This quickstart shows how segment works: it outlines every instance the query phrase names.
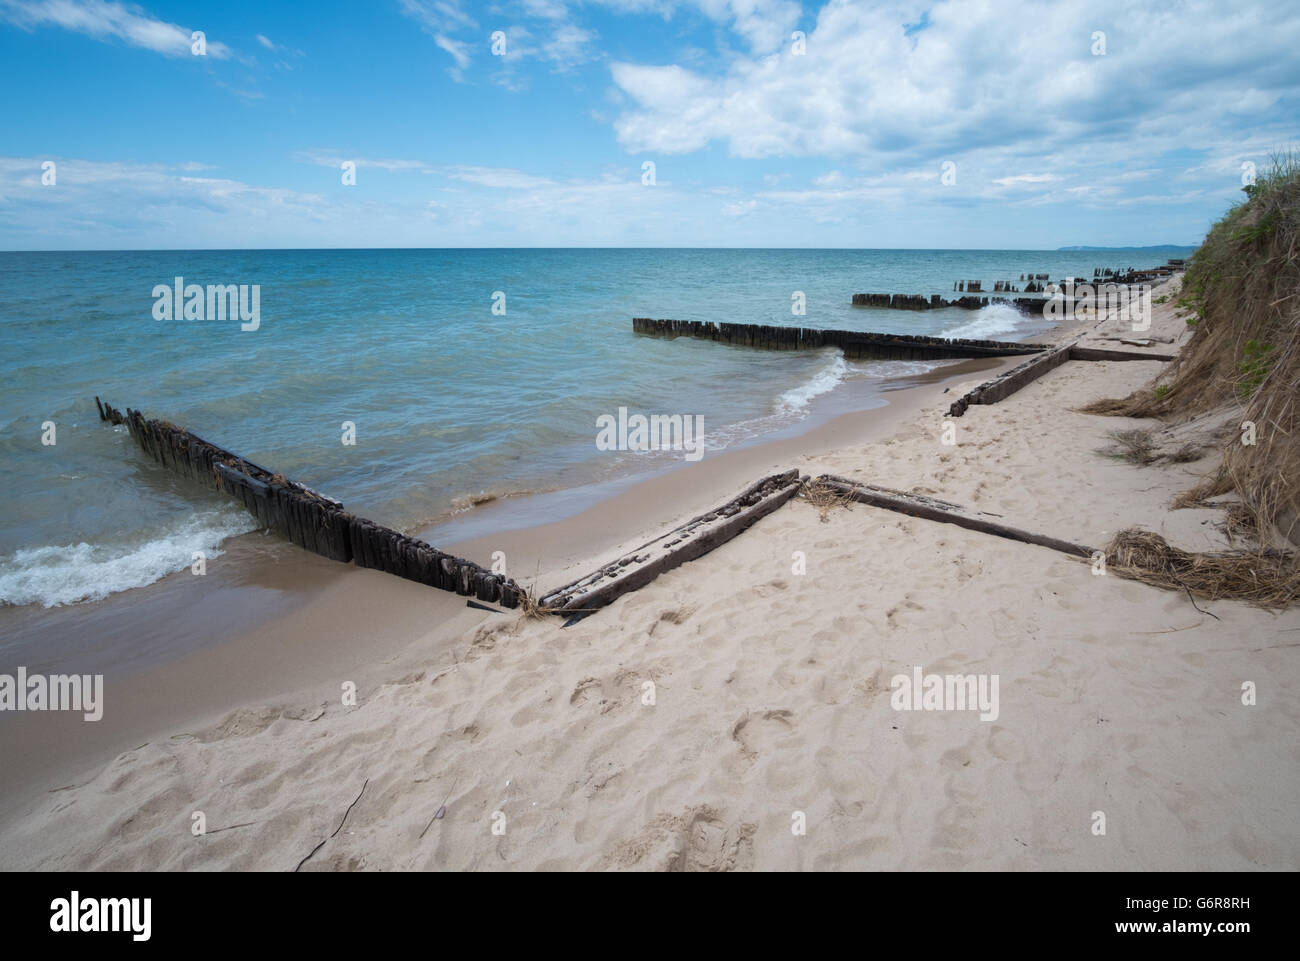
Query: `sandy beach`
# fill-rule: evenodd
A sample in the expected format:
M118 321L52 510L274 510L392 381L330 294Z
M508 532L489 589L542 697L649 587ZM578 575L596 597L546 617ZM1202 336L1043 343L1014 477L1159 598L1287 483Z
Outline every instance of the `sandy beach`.
M8 869L617 870L957 869L1286 870L1299 869L1300 617L1230 601L1206 602L1123 578L1047 549L857 504L827 513L795 499L712 553L672 571L577 624L467 609L462 598L310 557L317 581L290 611L240 631L229 643L174 657L108 687L114 725L92 733L79 720L10 718L4 751L11 778L0 817L0 867ZM1161 425L1078 413L1080 405L1148 385L1160 362L1068 362L997 405L972 407L955 423L956 445L943 445L944 413L953 398L1012 362L896 391L888 408L661 475L548 525L456 544L471 558L503 550L519 580L553 588L726 497L770 468L832 474L963 504L1022 528L1100 548L1121 528L1141 526L1190 551L1227 546L1216 509L1170 509L1170 501L1213 467L1217 456L1140 467L1102 453L1115 429ZM927 673L996 675L1001 699L995 720L971 711L906 711L891 706L891 678L920 667ZM1154 307L1151 352L1176 350L1190 331L1170 302ZM1111 349L1126 329L1110 321L1055 333ZM1242 704L1244 682L1257 684L1257 704Z

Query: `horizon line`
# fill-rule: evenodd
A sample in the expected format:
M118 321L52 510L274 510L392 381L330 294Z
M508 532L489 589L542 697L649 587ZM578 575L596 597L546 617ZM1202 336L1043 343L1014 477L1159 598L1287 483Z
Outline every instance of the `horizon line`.
M1198 249L1201 243L1188 244L1090 245L1079 244L1047 248L1019 247L868 247L692 246L684 245L598 246L560 245L497 246L485 245L462 246L336 247L215 247L12 248L0 249L0 254L21 253L164 253L243 252L409 251L518 250L792 250L825 251L931 251L958 252L1019 251L1042 253L1071 252L1094 252L1169 249Z

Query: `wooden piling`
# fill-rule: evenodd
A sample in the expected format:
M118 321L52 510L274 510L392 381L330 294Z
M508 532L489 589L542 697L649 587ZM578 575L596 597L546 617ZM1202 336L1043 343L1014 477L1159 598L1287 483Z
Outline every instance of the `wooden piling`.
M1169 362L1175 359L1175 355L1105 349L1101 348L1081 347L1076 345L1072 348L1070 360L1097 361L1154 361Z
M848 359L948 359L1024 355L1046 350L1049 346L1039 344L944 338L914 335L738 324L721 324L642 318L633 318L634 333L652 336L674 338L683 336L754 347L791 350L839 347ZM927 309L929 301L918 297L919 309Z
M332 560L381 571L431 586L498 603L507 608L518 607L522 591L513 581L469 561L444 554L428 544L348 513L340 502L257 465L166 421L147 419L139 412L127 407L125 415L95 397L101 419L116 425L124 423L137 446L162 466L240 503L264 526L298 546Z
M1044 352L980 385L959 398L950 405L948 416L960 417L969 406L997 403L1039 377L1064 363L1070 358L1071 344L1065 344Z
M1004 399L1050 371L1070 360L1093 361L1125 361L1138 360L1168 362L1176 359L1171 355L1081 347L1075 341L1055 347L979 385L956 400L949 407L948 416L960 418L970 406L994 404Z
M645 585L661 574L705 554L731 539L760 519L778 508L798 492L801 482L797 469L761 478L725 504L694 518L584 577L546 593L539 602L544 610L563 613L587 612L603 607L625 593Z

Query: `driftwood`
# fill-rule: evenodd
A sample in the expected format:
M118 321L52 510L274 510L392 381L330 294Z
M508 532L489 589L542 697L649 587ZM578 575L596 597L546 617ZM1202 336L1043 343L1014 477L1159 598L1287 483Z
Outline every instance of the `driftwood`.
M1047 345L1024 343L930 337L924 336L780 326L633 318L633 332L650 336L675 338L683 336L763 349L800 350L839 347L847 359L950 359L1033 354L1048 349Z
M1055 538L1018 529L969 512L963 507L933 498L855 482L832 475L822 475L813 482L826 486L859 502L921 518L946 523L1021 542L1047 547L1070 555L1088 558L1096 552L1092 548Z
M1118 361L1141 360L1166 362L1175 359L1169 355L1081 347L1074 342L1057 346L976 387L953 402L949 408L948 417L961 417L969 406L994 404L1004 399L1050 371L1071 360L1090 361Z
M948 416L960 417L969 406L997 403L1039 377L1070 359L1072 345L1065 344L1044 352L990 380L983 383L956 400L950 405Z
M661 574L705 554L730 540L764 516L777 509L797 493L801 483L797 469L760 479L722 506L694 518L584 577L549 592L540 599L542 610L559 613L588 612L607 605L623 594L644 586Z
M463 558L448 555L421 541L347 512L339 502L232 453L165 421L148 419L128 408L125 414L96 398L101 418L116 425L125 425L138 446L162 465L242 503L261 525L283 536L299 547L336 561L373 569L512 609L519 605L521 590L513 580L487 570Z
M1070 359L1088 361L1152 361L1169 362L1175 359L1174 355L1151 353L1142 353L1134 351L1125 351L1085 347L1075 345L1072 350Z

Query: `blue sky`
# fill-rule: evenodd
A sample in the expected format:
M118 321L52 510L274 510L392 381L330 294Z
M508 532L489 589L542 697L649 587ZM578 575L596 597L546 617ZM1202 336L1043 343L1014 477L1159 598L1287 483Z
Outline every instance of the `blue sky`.
M1111 0L804 3L785 0L371 0L365 3L119 3L100 0L0 0L0 249L465 246L725 246L1025 248L1194 242L1240 193L1244 163L1265 167L1271 154L1300 140L1300 3L1118 2ZM192 53L192 32L204 31L206 54ZM343 162L356 164L356 184L342 184ZM53 161L55 183L42 184L42 164ZM644 163L654 163L655 183L643 183Z

